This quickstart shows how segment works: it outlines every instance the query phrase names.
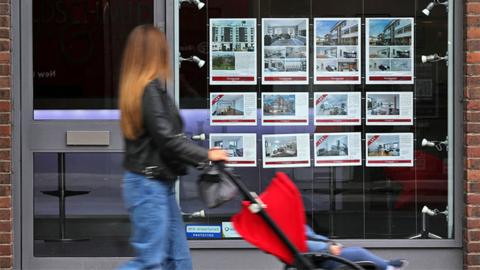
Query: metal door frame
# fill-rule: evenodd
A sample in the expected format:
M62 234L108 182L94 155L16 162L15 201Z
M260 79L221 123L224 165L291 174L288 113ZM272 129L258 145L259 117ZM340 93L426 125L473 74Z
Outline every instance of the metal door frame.
M12 123L12 200L14 221L13 225L14 237L14 269L112 269L128 258L96 257L34 257L33 252L33 213L33 152L123 152L123 141L119 127L118 120L81 120L67 121L63 120L33 121L33 114L33 19L32 14L33 0L11 1L12 43L12 96L13 102ZM86 131L110 131L110 145L98 147L84 146L66 146L66 134L67 130ZM153 16L155 25L163 30L165 23L165 3L161 0L153 0L154 4Z

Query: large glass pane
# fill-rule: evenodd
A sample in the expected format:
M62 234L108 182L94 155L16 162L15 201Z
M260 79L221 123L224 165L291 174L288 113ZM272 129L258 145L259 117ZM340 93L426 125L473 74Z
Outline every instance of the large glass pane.
M33 71L34 101L35 119L76 118L102 118L102 115L81 113L71 114L67 111L56 115L54 110L110 110L117 108L117 85L121 54L127 35L135 26L146 23L153 24L153 0L132 1L128 0L102 1L92 1L42 0L33 2ZM112 112L110 118L118 117L116 113Z
M209 147L209 134L256 133L257 165L251 168L237 167L236 171L253 191L262 192L278 170L288 174L300 190L305 206L307 221L316 231L334 238L369 239L406 239L414 237L422 231L422 210L424 206L443 212L448 204L447 185L448 165L446 148L422 146L423 139L434 141L445 141L448 129L447 67L444 61L422 63L421 56L434 54L445 55L447 50L447 12L443 6L436 6L428 17L420 11L431 2L427 0L377 0L295 1L294 5L289 1L231 1L209 0L202 11L193 6L183 5L179 19L180 52L184 58L195 54L208 62L202 69L190 63L183 63L180 69L179 102L189 135L206 133L207 140L200 143ZM247 85L229 84L215 85L210 83L210 65L219 65L210 61L209 48L204 42L221 32L209 33L210 19L253 18L257 20L257 83ZM269 51L267 57L283 59L289 57L280 50L261 45L271 42L262 35L263 19L288 19L308 18L307 29L276 25L286 33L278 34L273 26L264 31L273 33L272 38L286 39L308 29L309 49L309 78L306 84L262 84L262 74L267 70L282 69L282 65L272 64L267 60L263 63L263 50ZM324 39L331 39L351 37L352 33L360 31L360 51L356 52L349 47L339 53L347 59L359 54L361 65L341 63L336 67L361 72L359 84L316 84L315 71L329 69L323 64L331 55L331 44L327 44L317 52L314 48L318 38L315 32L315 18L330 19L354 18L360 20L358 27L349 27L345 24L332 25ZM413 165L408 167L366 167L367 133L407 133L413 135ZM337 166L321 167L315 166L315 156L314 133L361 133L362 166ZM308 132L310 148L310 166L302 168L265 168L263 135L299 134ZM315 92L343 93L360 95L361 119L359 125L338 125L322 126L314 124ZM309 125L293 126L288 124L273 126L262 125L262 94L283 94L308 93ZM215 93L235 93L253 93L257 95L257 123L251 126L223 125L211 122L212 116L209 111ZM366 122L369 96L378 92L413 96L410 106L413 112L412 124L406 125L397 124L371 125ZM378 30L378 47L385 46L382 42L386 40L414 41L414 51L410 52L401 46L388 48L388 57L396 66L367 64L366 32L367 18L413 18L413 31L410 35L406 24L393 24ZM396 58L413 58L413 84L406 83L396 84L384 83L375 85L367 83L366 77L367 67L388 70L409 67L405 60ZM180 195L182 207L190 212L204 209L194 191L195 176L182 177L181 184L182 190L189 188L189 200L183 190ZM194 223L206 223L219 226L238 210L239 202L235 201L219 209L211 210L207 218L194 219ZM426 230L442 238L447 238L448 223L443 213L433 216L426 216ZM368 57L386 57L382 52L370 53ZM395 143L388 143L388 151L381 150L383 154L389 154ZM331 149L340 150L339 144ZM396 99L392 106L399 106ZM290 53L296 49L285 49ZM347 42L355 42L354 37ZM395 114L394 110L387 113Z
M122 199L121 183L123 174L122 159L123 153L34 153L34 256L41 257L105 257L134 256L128 242L130 231L130 225L127 212L124 207Z

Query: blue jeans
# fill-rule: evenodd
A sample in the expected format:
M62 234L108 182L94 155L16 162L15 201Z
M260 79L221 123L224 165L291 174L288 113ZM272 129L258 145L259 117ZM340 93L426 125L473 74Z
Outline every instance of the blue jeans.
M157 269L168 270L192 270L192 265L191 258L183 222L175 197L174 182L170 182L146 178L145 176L138 174L128 172L124 175L123 186L123 193L124 201L129 213L132 226L132 235L130 241L136 252L136 257L132 260L121 266L119 270Z
M375 255L369 251L363 248L359 247L346 247L348 248L343 248L339 257L341 257L354 262L363 261L368 261L372 262L381 270L385 270L388 266L388 262L385 260ZM321 266L329 270L335 269L336 268L342 266L342 264L332 260L328 260ZM310 251L315 251L316 247L314 246L317 244L323 244L316 241L307 241L308 245Z

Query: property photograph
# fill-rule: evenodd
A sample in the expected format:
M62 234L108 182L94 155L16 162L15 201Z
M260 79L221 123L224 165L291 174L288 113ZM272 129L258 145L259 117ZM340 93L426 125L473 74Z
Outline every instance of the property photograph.
M286 58L301 58L306 59L307 55L306 54L306 47L286 47Z
M244 156L243 137L241 136L215 136L215 137L211 139L213 147L218 147L226 151L229 157L242 157Z
M265 59L284 59L286 56L286 51L285 47L268 47L264 48L264 53Z
M322 46L331 45L335 46L340 45L357 45L359 41L358 38L358 33L359 29L358 20L328 19L330 20L316 20L316 31L315 35L316 39L316 45Z
M336 59L331 59L327 60L317 60L317 63L316 67L317 71L328 72L334 72L338 71L338 64Z
M316 50L316 57L317 59L332 58L337 58L337 47L317 47Z
M370 47L369 50L369 54L370 58L390 58L390 47Z
M285 70L285 61L280 59L266 59L264 63L265 72L284 72Z
M276 137L274 136L270 136L265 138L265 156L269 158L295 157L297 157L297 136L280 136Z
M391 71L391 66L390 59L379 59L375 60L370 60L369 63L369 67L370 71Z
M212 106L212 116L233 116L244 115L244 95L224 95L214 104ZM214 100L217 96L213 95Z
M392 59L391 62L391 71L411 71L411 59Z
M411 50L410 46L392 46L394 47L390 47L391 51L390 56L391 54L391 58L411 58Z
M348 111L348 95L346 94L334 94L336 95L329 94L331 95L327 95L325 99L318 105L316 107L317 110L316 113L319 116L328 116L343 115L347 115Z
M400 136L396 135L380 135L377 140L372 143L368 146L368 156L372 157L391 156L400 156ZM368 142L372 137L367 137Z
M266 19L263 21L264 37L264 46L307 46L307 26L308 20L301 19L297 20L293 19Z
M211 19L211 40L212 51L238 51L242 52L249 51L255 51L255 37L256 19L245 19L241 20L235 19L233 20Z
M287 59L285 62L285 71L290 72L306 72L307 70L307 63L306 59Z
M358 64L357 59L341 59L343 60L338 60L338 71L341 72L354 72L358 71Z
M399 115L400 113L399 106L400 94L367 94L367 115Z
M367 26L369 30L369 44L373 46L377 45L382 46L405 45L412 45L412 19L373 19L373 18L366 21L368 22Z
M212 69L215 70L235 70L235 57L234 53L214 53L212 56Z
M355 60L358 56L358 47L356 46L339 46L338 49L338 58L355 58Z
M348 136L346 135L328 135L325 140L318 145L316 151L316 155L319 156L348 156Z
M267 116L275 116L279 115L288 116L295 116L295 101L296 95L283 95L275 94L273 95L263 95L263 114Z

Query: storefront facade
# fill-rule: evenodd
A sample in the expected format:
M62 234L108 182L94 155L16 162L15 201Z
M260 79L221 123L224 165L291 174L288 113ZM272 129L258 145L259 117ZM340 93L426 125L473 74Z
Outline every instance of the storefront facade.
M229 152L236 170L252 190L261 193L278 170L290 175L302 194L308 222L315 230L349 245L365 246L386 257L405 257L411 261L411 269L475 269L480 266L478 251L479 206L478 119L478 51L480 3L475 1L450 2L448 10L441 4L435 5L428 17L421 11L431 3L427 0L297 1L294 7L289 1L251 1L209 0L200 9L189 2L152 0L148 1L51 1L0 2L0 98L1 110L0 140L4 146L0 187L0 267L19 269L113 269L133 254L128 245L129 225L120 192L122 140L118 125L116 85L119 59L126 35L136 25L150 23L165 31L171 45L175 79L166 86L176 100L185 120L186 133L202 145L223 147ZM206 209L199 200L195 183L197 172L191 171L191 175L180 178L178 196L191 246L195 269L282 269L276 259L253 248L231 232L230 216L239 210L238 200L216 209ZM433 216L421 214L425 206L436 210ZM205 209L206 217L196 216ZM425 234L422 217L426 216Z

